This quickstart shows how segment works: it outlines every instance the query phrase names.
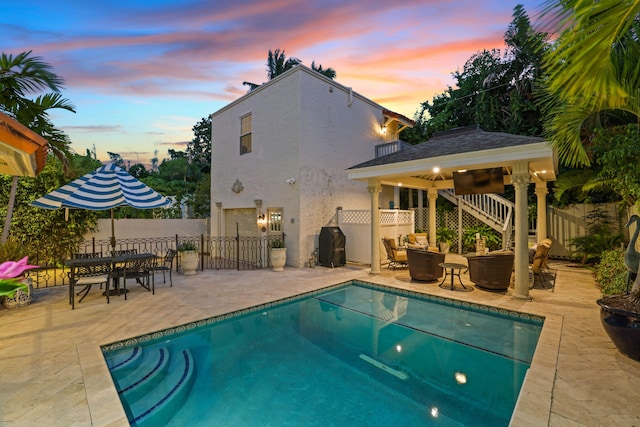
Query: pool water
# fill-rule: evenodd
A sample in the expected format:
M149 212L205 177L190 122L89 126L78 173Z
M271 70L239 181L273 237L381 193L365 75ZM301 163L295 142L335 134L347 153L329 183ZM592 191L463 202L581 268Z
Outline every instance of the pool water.
M382 425L405 426L505 426L509 423L525 374L531 363L542 325L542 319L519 313L357 282L353 282L285 302L210 319L105 347L105 357L131 425L248 426L363 426Z

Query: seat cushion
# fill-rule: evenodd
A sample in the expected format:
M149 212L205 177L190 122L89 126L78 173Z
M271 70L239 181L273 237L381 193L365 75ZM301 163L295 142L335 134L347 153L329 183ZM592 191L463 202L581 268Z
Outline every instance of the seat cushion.
M95 276L85 276L81 277L76 280L76 285L83 285L96 284L108 282L110 276L106 275L97 275Z

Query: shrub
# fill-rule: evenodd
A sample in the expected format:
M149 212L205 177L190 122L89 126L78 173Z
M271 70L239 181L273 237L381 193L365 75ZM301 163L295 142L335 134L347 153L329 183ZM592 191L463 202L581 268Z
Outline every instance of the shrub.
M618 247L623 241L622 233L616 230L609 219L606 212L599 208L597 208L583 218L587 221L587 232L585 236L581 236L570 240L570 245L573 247L572 254L580 258L581 263L586 264L596 264L600 258L602 253L614 247Z
M285 248L284 241L280 239L275 239L277 240L272 241L270 245L271 248Z
M437 240L440 242L445 242L451 244L455 238L456 236L456 231L447 227L441 227L436 230Z
M595 267L595 280L601 291L604 296L621 294L625 293L628 271L624 263L624 252L620 249L614 249L601 252L600 261Z
M465 229L462 236L463 250L466 251L475 251L476 238L476 234L486 238L486 246L491 250L500 249L502 242L502 238L500 234L486 224L482 224L477 226L471 227Z
M198 249L196 244L192 241L185 241L180 244L177 249L179 251L195 251Z

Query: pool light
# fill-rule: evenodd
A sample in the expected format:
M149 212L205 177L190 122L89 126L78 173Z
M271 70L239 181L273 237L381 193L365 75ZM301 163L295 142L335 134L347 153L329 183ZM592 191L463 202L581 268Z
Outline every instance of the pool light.
M458 384L466 384L467 380L466 374L458 372L456 372L454 376L455 376L455 379Z

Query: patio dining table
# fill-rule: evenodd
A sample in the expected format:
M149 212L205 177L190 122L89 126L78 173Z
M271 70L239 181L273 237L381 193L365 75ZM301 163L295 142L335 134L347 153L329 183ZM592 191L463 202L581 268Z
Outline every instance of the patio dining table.
M127 267L131 262L153 258L157 258L157 255L150 253L139 253L135 254L126 254L115 256L84 258L74 258L65 260L65 266L70 267L69 301L74 309L74 291L75 277L78 267L99 266L106 265L110 267L109 271L113 273L118 269L122 268L123 274L126 275ZM112 275L113 285L117 295L121 294L118 284L118 276ZM113 292L110 288L109 282L105 291L108 299L109 292Z

